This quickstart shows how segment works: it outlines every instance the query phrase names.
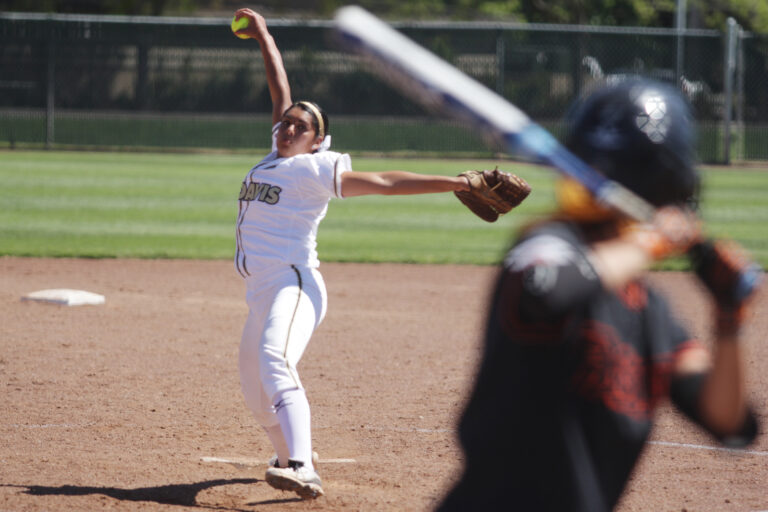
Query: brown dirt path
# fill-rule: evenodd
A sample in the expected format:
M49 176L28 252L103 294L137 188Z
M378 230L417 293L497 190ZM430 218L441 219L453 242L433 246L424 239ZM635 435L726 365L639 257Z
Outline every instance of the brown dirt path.
M454 439L455 420L470 385L477 358L487 292L495 269L487 267L453 266L323 264L330 299L329 313L299 366L313 408L314 437L327 496L314 502L301 502L266 485L261 479L272 449L241 402L236 361L240 331L246 315L243 285L229 262L0 258L0 511L89 510L343 510L420 511L432 509L461 466L461 456ZM762 435L749 453L737 455L707 449L713 442L665 408L653 439L621 506L621 511L768 511L768 437ZM766 425L768 405L768 298L763 292L746 336L751 393ZM664 290L694 333L707 341L707 302L685 274L667 273L651 277ZM45 288L77 288L104 294L108 302L101 306L66 307L19 301L23 294ZM211 462L212 457L241 463Z

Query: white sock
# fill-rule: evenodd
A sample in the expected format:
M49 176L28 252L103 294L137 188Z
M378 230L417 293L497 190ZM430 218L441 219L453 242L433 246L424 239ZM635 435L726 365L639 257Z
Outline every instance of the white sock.
M287 467L289 458L290 456L288 446L283 435L280 424L269 427L263 427L274 448L278 459L278 467Z
M289 451L290 459L301 462L310 469L314 469L312 461L311 426L310 410L304 389L292 389L278 394L275 398L275 408L282 432Z

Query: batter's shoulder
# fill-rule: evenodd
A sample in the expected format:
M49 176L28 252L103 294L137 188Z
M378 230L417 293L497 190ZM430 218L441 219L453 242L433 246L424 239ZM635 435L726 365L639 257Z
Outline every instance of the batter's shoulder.
M521 230L515 245L519 245L524 243L531 239L542 237L559 239L566 244L576 246L582 246L586 243L582 233L576 224L563 220L554 218L535 222L526 226Z

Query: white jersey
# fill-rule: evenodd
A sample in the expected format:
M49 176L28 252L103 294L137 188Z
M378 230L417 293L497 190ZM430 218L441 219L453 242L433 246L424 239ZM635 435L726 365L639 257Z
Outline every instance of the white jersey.
M325 216L331 198L341 198L341 175L352 168L349 155L331 151L324 151L285 158L278 157L275 148L276 126L273 130L273 151L249 171L243 182L239 197L239 211L237 223L235 264L239 273L244 277L265 272L276 265L295 265L317 268L319 264L316 248L316 237L319 224Z

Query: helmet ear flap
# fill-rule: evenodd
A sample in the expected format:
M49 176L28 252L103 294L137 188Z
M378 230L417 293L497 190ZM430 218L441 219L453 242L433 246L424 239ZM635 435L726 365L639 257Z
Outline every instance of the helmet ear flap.
M656 206L686 202L697 195L698 175L694 165L694 129L690 107L680 92L668 85L644 79L632 79L599 88L580 102L576 103L567 116L568 128L565 145L575 154L608 177L622 184Z

